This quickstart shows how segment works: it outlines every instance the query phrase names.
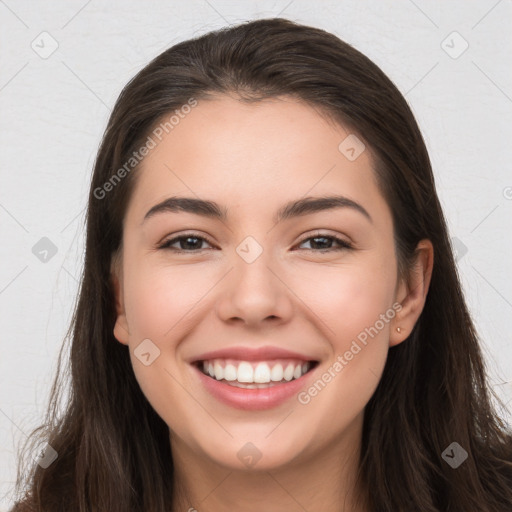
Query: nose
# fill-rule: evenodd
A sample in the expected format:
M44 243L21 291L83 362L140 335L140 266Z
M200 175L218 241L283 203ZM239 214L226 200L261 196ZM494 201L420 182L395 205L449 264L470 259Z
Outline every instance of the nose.
M293 294L279 271L266 257L264 252L254 261L249 263L240 258L235 258L234 267L224 280L224 285L217 306L217 314L222 321L230 323L240 323L250 327L261 327L271 322L274 326L278 323L286 323L291 317L293 307L292 298Z

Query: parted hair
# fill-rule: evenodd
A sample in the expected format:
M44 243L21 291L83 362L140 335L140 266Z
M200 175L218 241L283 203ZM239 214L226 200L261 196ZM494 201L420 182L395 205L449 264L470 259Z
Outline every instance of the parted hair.
M499 403L490 388L478 337L463 295L445 219L437 195L430 160L419 127L403 95L379 67L356 49L329 32L279 18L254 20L212 32L174 45L151 61L124 87L111 113L93 169L86 219L85 257L74 314L60 356L44 423L33 432L19 463L16 511L59 512L169 512L172 501L173 463L167 424L154 412L135 379L127 347L116 341L113 335L116 314L111 271L112 259L121 247L123 218L136 182L137 166L101 200L94 193L129 159L161 117L181 107L192 97L198 100L220 94L234 95L246 103L285 95L303 102L354 132L371 149L373 169L381 192L391 208L399 275L406 276L420 239L431 239L435 256L429 291L420 318L406 340L390 349L380 383L365 409L358 479L371 512L510 512L512 508L512 437L495 404ZM30 449L43 438L59 455L46 470L30 460ZM455 441L468 452L468 458L455 470L442 457L443 451Z

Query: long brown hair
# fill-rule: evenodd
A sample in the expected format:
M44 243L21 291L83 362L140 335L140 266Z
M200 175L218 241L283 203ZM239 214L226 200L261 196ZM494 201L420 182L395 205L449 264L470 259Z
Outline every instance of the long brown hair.
M116 316L111 277L111 260L121 246L123 217L137 177L137 165L123 173L120 180L111 179L129 161L158 121L194 99L206 98L213 94L233 94L245 102L286 95L303 101L352 130L371 148L378 184L391 209L400 275L406 275L420 239L431 239L436 258L424 309L408 340L390 349L381 381L365 410L359 475L372 511L471 512L503 512L512 510L512 438L493 406L477 335L464 300L444 217L436 192L430 161L420 130L405 99L386 75L363 54L328 32L277 18L248 22L177 44L154 59L125 86L113 110L95 162L88 204L85 262L76 306L69 333L70 388L63 383L68 357L63 347L45 424L34 432L33 439L45 439L59 456L47 469L33 463L24 474L20 461L18 491L27 490L28 504L39 511L168 511L171 507L173 470L168 427L147 402L134 376L127 347L117 342L112 334ZM469 455L457 469L452 468L441 454L456 441Z

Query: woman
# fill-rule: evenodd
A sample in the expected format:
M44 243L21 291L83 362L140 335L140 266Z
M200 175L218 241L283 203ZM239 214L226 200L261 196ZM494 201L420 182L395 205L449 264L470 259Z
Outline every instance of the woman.
M190 510L408 512L474 511L503 512L512 508L512 437L492 407L477 335L464 301L424 141L405 99L380 69L361 53L327 32L281 19L253 21L181 43L162 53L131 80L115 104L96 162L89 196L85 265L72 328L71 365L72 387L64 413L58 415L59 375L55 381L46 429L39 437L47 440L25 484L26 497L15 510L139 511Z

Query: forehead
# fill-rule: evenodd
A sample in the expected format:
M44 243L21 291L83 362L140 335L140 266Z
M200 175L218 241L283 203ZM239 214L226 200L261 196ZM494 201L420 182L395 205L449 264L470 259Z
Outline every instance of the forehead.
M340 144L349 137L355 137L345 127L329 120L310 105L285 97L249 103L225 96L202 101L185 114L175 119L172 128L163 133L160 140L153 135L155 145L135 172L139 173L131 203L139 217L157 202L171 195L182 195L216 199L219 203L235 206L250 215L263 215L267 208L270 216L284 201L306 197L338 193L382 207L386 206L375 181L370 151L365 150L354 160L350 160L340 149Z

